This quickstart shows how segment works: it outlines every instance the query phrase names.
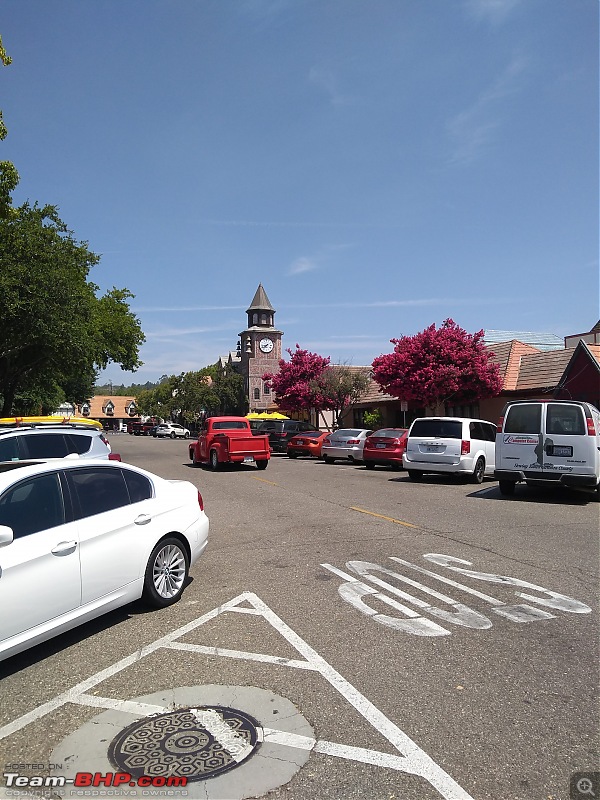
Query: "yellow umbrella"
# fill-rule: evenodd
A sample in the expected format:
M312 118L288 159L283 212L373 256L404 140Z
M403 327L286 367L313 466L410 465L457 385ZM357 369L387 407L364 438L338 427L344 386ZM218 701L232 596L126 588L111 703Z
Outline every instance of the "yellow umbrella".
M248 414L247 413L246 418L251 419L257 419L262 418L262 415L258 413L254 412L252 412Z
M285 415L278 412L264 412L259 415L260 418L267 419L290 419Z

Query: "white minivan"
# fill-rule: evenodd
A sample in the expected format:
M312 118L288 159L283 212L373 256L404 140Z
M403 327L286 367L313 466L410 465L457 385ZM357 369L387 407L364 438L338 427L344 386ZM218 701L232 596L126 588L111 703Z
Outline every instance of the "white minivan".
M496 425L488 421L461 417L424 417L415 419L409 429L405 452L403 456L403 465L411 479L417 481L426 473L446 473L467 476L475 483L481 483L486 475L492 476L494 471Z
M525 400L508 402L499 421L496 442L496 466L494 474L499 482L500 492L506 496L513 495L516 482L524 481L529 484L553 484L599 491L600 477L600 411L587 402Z

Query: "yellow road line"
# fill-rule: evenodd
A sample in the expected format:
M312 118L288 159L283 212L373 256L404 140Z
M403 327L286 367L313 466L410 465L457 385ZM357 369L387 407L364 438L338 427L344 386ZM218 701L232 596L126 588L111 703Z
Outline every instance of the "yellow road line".
M275 486L279 486L279 484L274 482L269 481L263 478L261 478L254 476L249 476L253 479L256 480Z
M419 526L409 523L398 520L394 518L375 513L358 507L349 507L353 510L386 520L406 527L414 528L418 528Z

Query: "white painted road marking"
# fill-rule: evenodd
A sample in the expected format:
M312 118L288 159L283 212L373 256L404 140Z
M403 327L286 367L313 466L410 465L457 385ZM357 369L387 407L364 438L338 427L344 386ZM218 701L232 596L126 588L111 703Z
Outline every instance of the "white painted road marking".
M450 631L367 584L366 580L409 603L447 623L477 630L484 630L492 627L492 622L487 616L420 582L375 563L360 561L349 561L345 567L361 576L362 581L328 563L320 564L324 568L346 581L338 587L338 592L343 599L355 608L378 623L413 635L430 637L450 635ZM515 578L470 570L454 565L459 564L471 566L470 561L440 554L427 554L423 557L434 563L478 580L530 589L543 593L548 597L540 597L516 591L517 596L543 606L571 613L591 613L590 607L572 598ZM483 600L492 606L491 611L517 623L525 623L556 618L554 614L526 603L510 605L458 582L396 557L390 557L391 560ZM452 611L436 607L421 599L376 576L375 571L405 584L450 606ZM389 605L406 618L380 613L365 602L367 596Z
M0 740L69 703L127 710L138 717L157 713L157 706L90 695L89 690L161 648L172 648L178 639L225 612L257 615L262 617L303 657L305 661L284 659L275 663L318 672L367 722L398 751L397 755L320 740L313 742L305 737L299 737L294 746L342 758L389 768L420 777L426 781L446 800L474 800L471 796L406 734L345 679L253 593L246 592L102 670L47 702L0 728ZM288 734L269 729L265 734L275 743L281 735L281 743L288 745L293 741ZM272 657L229 650L227 656L244 658L249 655L266 663L273 663ZM219 655L219 649L214 647L214 655Z

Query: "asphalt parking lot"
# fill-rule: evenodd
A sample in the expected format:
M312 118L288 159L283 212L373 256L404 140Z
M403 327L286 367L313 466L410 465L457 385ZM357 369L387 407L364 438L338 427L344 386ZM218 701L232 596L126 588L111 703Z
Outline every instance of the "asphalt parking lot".
M476 486L441 477L414 484L401 472L275 456L264 473L249 465L215 473L189 465L186 442L114 434L110 444L125 459L162 475L193 481L202 492L211 525L208 550L192 570L190 583L179 604L153 613L135 604L1 664L0 753L5 774L42 775L108 774L118 764L106 754L127 728L137 748L155 719L177 725L170 716L184 709L230 709L248 742L233 767L181 789L90 786L22 790L4 785L0 797L163 796L234 799L244 797L394 800L518 800L556 800L587 795L569 791L572 775L598 769L598 504L584 496L518 488L514 498L503 499L494 480Z

